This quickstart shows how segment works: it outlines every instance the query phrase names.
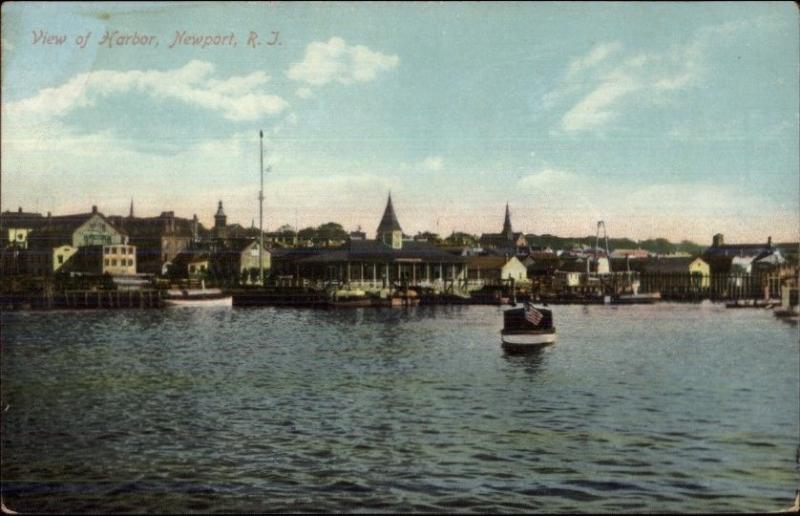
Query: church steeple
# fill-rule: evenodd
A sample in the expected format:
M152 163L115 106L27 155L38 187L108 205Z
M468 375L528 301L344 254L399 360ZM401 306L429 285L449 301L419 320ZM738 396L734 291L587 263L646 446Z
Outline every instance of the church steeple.
M402 230L392 205L391 193L389 193L387 204L384 213L377 230L377 239L383 242L384 244L389 245L395 249L402 249Z
M131 200L129 214L129 218L134 218L134 202L132 197Z
M513 232L511 224L510 216L510 212L508 202L506 205L505 218L501 234L505 235L509 240L513 239Z

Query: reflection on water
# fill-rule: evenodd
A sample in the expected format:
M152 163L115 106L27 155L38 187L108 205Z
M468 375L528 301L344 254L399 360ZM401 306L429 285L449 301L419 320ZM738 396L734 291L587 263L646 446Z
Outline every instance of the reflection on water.
M242 512L318 510L459 511L703 512L772 510L789 506L798 481L793 456L798 443L798 327L782 324L765 311L661 304L653 307L554 306L559 343L534 354L506 355L500 347L501 308L480 306L440 306L405 309L302 310L284 308L2 314L2 453L3 500L12 510L53 512Z

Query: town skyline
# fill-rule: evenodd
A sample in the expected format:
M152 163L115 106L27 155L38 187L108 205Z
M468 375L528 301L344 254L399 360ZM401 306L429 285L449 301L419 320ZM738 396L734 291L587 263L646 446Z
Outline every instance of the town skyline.
M597 220L605 220L611 237L706 242L717 232L734 241L798 241L800 221L797 12L792 4L618 5L402 5L233 5L223 9L177 4L181 28L154 3L129 6L17 4L3 5L2 209L77 214L96 204L104 214L125 215L133 196L137 216L156 216L164 210L210 225L219 199L233 222L258 225L258 130L266 131L264 229L288 224L300 229L335 220L349 230L374 231L390 189L404 233L461 231L476 234L498 231L508 201L517 232L571 236L594 235ZM101 41L113 32L159 37L162 46L111 46ZM195 34L219 34L219 47L169 46L185 30ZM44 45L39 31L70 38L64 45ZM258 30L264 47L248 49L249 34ZM92 32L83 49L72 40ZM336 25L329 20L338 13L347 13Z

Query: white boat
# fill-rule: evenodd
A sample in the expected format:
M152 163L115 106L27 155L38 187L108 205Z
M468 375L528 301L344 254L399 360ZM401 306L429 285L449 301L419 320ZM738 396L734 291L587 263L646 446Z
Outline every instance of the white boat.
M232 306L232 296L224 294L220 289L169 289L164 300L164 305L170 307L185 307L208 306Z
M509 353L515 353L535 351L552 344L556 342L556 330L553 324L552 311L542 308L535 308L531 303L525 303L523 308L505 310L504 315L504 326L501 332L502 348Z

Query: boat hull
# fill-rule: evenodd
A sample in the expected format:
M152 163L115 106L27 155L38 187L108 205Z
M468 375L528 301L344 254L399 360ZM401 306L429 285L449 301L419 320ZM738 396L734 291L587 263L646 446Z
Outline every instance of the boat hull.
M210 307L232 306L232 296L225 296L225 297L205 299L164 299L164 305L168 307L201 307L212 306Z
M659 302L661 299L660 293L647 293L643 294L630 294L626 295L624 294L617 297L611 297L611 304L653 304Z
M506 352L513 353L517 353L535 351L553 344L557 341L555 330L550 331L515 332L501 332L502 347Z

